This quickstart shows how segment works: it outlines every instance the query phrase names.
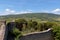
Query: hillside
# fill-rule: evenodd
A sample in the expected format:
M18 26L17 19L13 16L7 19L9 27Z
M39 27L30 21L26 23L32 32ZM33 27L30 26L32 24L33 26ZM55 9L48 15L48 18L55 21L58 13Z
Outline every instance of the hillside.
M5 19L14 18L12 19L21 18L34 18L39 19L43 21L60 21L60 15L58 15L50 13L25 13L27 14L23 14L11 15L0 16L0 19Z

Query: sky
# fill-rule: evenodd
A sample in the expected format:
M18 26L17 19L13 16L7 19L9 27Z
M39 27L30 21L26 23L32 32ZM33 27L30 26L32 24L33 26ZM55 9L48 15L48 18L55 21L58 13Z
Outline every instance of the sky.
M0 15L4 15L13 14L20 14L27 13L40 12L45 12L49 13L60 14L60 0L0 0Z

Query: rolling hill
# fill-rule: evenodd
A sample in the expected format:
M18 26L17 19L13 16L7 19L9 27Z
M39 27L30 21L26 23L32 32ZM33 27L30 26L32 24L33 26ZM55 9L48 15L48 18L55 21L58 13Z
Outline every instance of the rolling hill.
M10 15L0 16L0 19L9 19L9 18L13 19L20 18L34 18L39 19L43 21L60 21L60 15L58 15L50 13L25 13L27 14L22 14Z

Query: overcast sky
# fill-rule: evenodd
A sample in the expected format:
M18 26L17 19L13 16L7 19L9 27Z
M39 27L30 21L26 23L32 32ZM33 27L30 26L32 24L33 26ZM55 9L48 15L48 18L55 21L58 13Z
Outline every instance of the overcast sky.
M20 14L24 13L37 12L46 12L51 13L60 14L60 0L0 0L0 15L15 14Z

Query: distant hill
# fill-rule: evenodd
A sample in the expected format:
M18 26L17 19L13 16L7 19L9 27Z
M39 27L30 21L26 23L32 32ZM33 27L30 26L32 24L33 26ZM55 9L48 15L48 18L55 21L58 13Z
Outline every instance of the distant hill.
M22 14L10 15L0 16L0 19L6 19L13 18L11 19L15 18L13 19L20 18L32 18L41 19L43 21L60 21L60 15L58 15L50 13L25 13L27 14Z

